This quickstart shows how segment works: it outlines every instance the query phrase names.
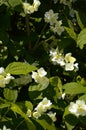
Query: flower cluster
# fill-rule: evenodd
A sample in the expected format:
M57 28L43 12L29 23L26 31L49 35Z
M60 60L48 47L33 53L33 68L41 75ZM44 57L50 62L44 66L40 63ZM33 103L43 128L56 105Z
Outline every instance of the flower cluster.
M40 5L41 4L39 0L34 0L32 5L28 3L24 2L23 1L23 6L25 14L31 14L35 12L36 11L38 11L38 8Z
M84 100L78 100L75 102L77 103L71 102L69 107L69 111L77 117L82 116L86 116L86 105Z
M0 67L0 87L4 88L6 85L7 83L8 85L11 80L12 79L13 79L15 78L8 73L6 75L3 67Z
M32 113L30 109L29 108L26 114L29 118L30 117L32 116L37 119L44 113L48 111L46 110L50 110L51 108L51 106L52 104L50 100L49 101L46 97L44 98L43 99L37 106ZM56 116L55 118L56 115L57 114L50 111L50 112L46 114L53 120L51 121L56 121Z
M52 9L50 10L47 12L46 12L44 17L45 21L46 22L50 24L50 28L53 32L59 34L57 35L61 35L64 30L65 29L61 26L62 24L62 20L58 20L58 13L54 13Z
M60 66L65 67L63 68L67 71L71 71L75 69L78 70L78 63L75 63L76 59L76 58L73 57L71 53L69 53L65 54L65 56L61 53L59 52L58 48L54 49L52 48L50 51L50 58L51 62L55 65L59 64Z
M44 84L46 86L48 86L49 82L48 78L46 77L47 73L42 66L41 68L36 71L38 72L34 72L34 70L32 73L32 77L35 81L36 82L43 85Z
M12 129L6 128L5 124L3 127L3 129L0 129L1 130L10 130Z

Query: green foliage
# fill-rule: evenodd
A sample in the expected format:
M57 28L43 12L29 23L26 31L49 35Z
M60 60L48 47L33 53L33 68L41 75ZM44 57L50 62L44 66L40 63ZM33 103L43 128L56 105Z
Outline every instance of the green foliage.
M77 94L86 93L86 87L85 87L80 84L75 82L70 82L72 83L67 83L63 85L64 92L67 94Z
M64 27L67 32L68 33L70 37L76 41L77 37L77 36L73 29L66 27Z
M84 28L79 34L77 40L77 46L81 49L83 49L85 44L86 44L86 28Z
M86 128L86 65L86 5L86 1L84 0L67 0L30 0L0 0L0 130L6 126L6 129L17 130L17 129L24 130L85 130ZM78 107L74 107L75 112L79 113L79 116L69 111L70 104L76 103L76 101L82 101L80 105L75 105ZM40 71L40 70L41 67L45 69ZM42 105L43 98L45 100ZM50 102L51 106L49 108Z
M21 62L12 62L14 63L10 63L6 68L5 72L8 73L16 75L25 74L29 73L37 69L35 66L25 63Z
M13 102L15 102L18 96L18 91L16 90L12 90L8 88L5 88L4 91L4 96L6 100Z
M23 117L28 123L29 125L29 129L31 129L35 130L35 127L31 120L27 117L25 113L15 104L12 104L11 109L12 111L17 113Z
M84 26L80 18L78 11L75 11L76 15L77 21L82 31L83 28L84 30Z

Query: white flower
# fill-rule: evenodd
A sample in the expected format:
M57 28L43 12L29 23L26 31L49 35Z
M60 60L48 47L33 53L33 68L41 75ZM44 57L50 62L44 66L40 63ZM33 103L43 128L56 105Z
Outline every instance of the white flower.
M35 81L35 82L39 83L41 79L42 81L43 78L47 73L42 67L41 68L37 70L37 72L32 71L32 77Z
M35 9L34 11L34 6L33 5L29 5L29 7L27 9L27 13L30 14L34 13Z
M11 74L8 73L6 76L5 80L5 84L9 84L9 82L13 79L14 79L13 75L12 77Z
M43 76L47 75L47 72L44 70L45 69L41 67L41 68L37 70L38 73L40 77L45 77Z
M0 74L3 75L4 73L4 68L2 67L0 67Z
M76 60L77 59L71 56L72 54L71 53L67 53L65 56L65 59L66 63L74 63Z
M23 6L25 14L31 14L35 12L36 11L38 11L38 8L40 5L41 4L39 0L34 0L32 5L26 2L23 2Z
M57 21L54 26L50 26L50 28L53 32L59 34L57 35L61 35L64 30L65 29L61 26L62 24L62 20L58 21Z
M60 53L59 53L58 49L54 50L56 49L52 49L51 48L50 53L51 58L50 58L53 63L53 64L57 65L55 64L60 64L62 66L66 65L65 64L63 55Z
M65 69L66 71L70 71L74 70L74 64L72 63L66 63L65 65Z
M39 0L34 0L33 5L35 11L38 11L38 8L40 5L41 4Z
M58 18L58 13L54 13L52 9L50 10L49 11L45 13L45 19L44 17L45 21L46 22L51 24L49 25L54 25L56 22Z
M36 72L32 71L32 78L36 81L34 82L38 82L40 78L39 74Z
M5 86L5 80L3 75L0 75L0 87L4 88Z
M71 113L78 117L81 116L85 116L86 114L86 105L84 100L77 100L76 103L72 102L70 103L69 110Z
M6 128L5 124L3 127L3 129L0 129L1 130L10 130L12 129Z
M54 123L56 120L56 113L54 113L51 111L48 113L47 114L52 120Z
M61 99L64 99L66 94L67 93L62 93L61 97L63 98Z
M37 106L37 107L34 109L40 113L46 112L47 110L51 109L51 105L52 105L51 101L49 100L45 97Z
M50 56L53 57L57 55L57 53L56 49L53 49L53 47L50 51Z
M33 113L33 117L37 119L42 115L37 111L34 111Z
M32 110L28 109L26 115L29 117L31 117L31 111Z

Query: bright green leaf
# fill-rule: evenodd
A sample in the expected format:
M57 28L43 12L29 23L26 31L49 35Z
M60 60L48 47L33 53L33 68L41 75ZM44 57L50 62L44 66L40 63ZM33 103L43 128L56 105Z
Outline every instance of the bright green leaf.
M67 32L68 33L70 37L76 41L77 37L76 33L73 31L73 29L66 27L64 27Z
M6 102L8 103L0 104L0 109L7 108L5 107L10 107L10 103Z
M20 115L27 121L29 125L29 129L32 130L36 130L35 126L32 122L26 115L19 107L18 105L14 104L12 104L11 109L14 113L15 112Z
M75 82L70 82L72 83L67 83L63 85L64 92L67 94L77 94L86 93L86 87L85 87L80 84Z
M41 91L45 89L41 84L37 84L39 85L30 85L29 87L29 91Z
M9 64L6 68L5 72L8 73L15 75L26 74L33 71L37 69L35 66L22 62L13 62Z
M22 2L22 0L8 0L9 5L13 7L20 5Z
M25 101L25 105L27 108L28 109L33 110L33 106L31 102L29 101Z
M4 91L4 96L6 100L10 101L15 102L18 96L18 91L16 90L12 90L8 88L5 88Z
M86 28L84 28L79 34L77 40L77 46L81 49L83 49L85 44L86 44Z
M84 100L86 103L86 94L85 94L81 96L80 95L79 100Z
M78 11L75 11L78 24L82 30L83 28L84 30L84 26L80 18Z

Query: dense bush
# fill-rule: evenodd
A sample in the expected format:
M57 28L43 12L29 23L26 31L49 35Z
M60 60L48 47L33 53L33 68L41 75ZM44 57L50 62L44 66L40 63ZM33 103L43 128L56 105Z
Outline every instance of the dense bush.
M0 130L32 130L30 129L37 130L85 130L86 126L86 13L85 9L86 5L86 0L33 0L0 0Z

